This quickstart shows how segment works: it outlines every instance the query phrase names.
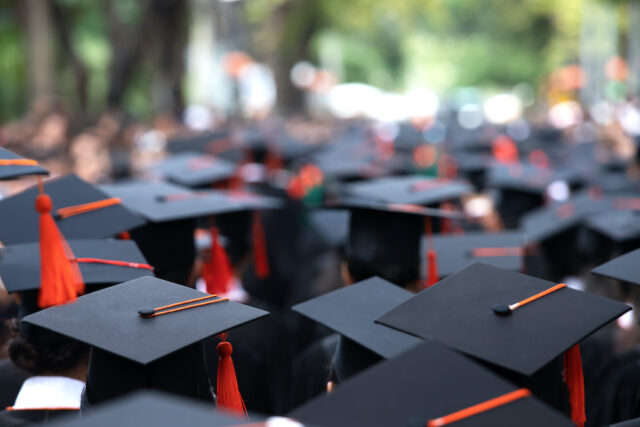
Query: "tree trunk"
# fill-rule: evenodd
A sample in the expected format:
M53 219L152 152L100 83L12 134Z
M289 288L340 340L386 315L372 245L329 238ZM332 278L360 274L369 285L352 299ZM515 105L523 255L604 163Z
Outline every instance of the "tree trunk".
M28 61L28 74L30 98L32 103L37 101L49 99L53 95L54 83L54 72L52 54L51 37L52 33L51 28L51 13L48 2L39 0L25 0L26 8L27 53Z

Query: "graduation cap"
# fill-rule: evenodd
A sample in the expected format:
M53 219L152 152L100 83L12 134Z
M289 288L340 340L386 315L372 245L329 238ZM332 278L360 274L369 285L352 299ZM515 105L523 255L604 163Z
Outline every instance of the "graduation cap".
M581 225L588 216L611 209L611 202L608 197L595 196L588 192L583 192L562 203L555 203L543 208L530 212L522 218L521 227L525 234L528 243L534 243L539 244L552 276L559 280L567 275L579 273L583 262L582 258L583 254L580 250L579 239Z
M440 279L446 277L475 262L481 262L508 270L521 271L523 267L523 259L525 255L525 242L524 235L518 230L498 233L470 232L463 234L434 234L432 240L433 250L438 254L437 261L437 268ZM422 241L422 259L426 261L427 241L425 237ZM422 276L427 277L427 264L423 261L422 268Z
M210 407L196 401L155 391L139 391L105 404L88 412L84 412L79 416L68 416L55 423L51 423L52 427L56 426L79 427L104 427L108 426L131 427L138 427L142 425L152 425L158 427L172 427L183 424L188 421L188 425L194 427L227 427L245 425L258 420L246 420L221 411L212 411Z
M152 166L152 170L167 179L178 184L190 187L202 187L230 179L235 175L237 167L236 163L220 158L195 152L182 152L171 156Z
M134 279L139 277L153 275L153 270L133 241L93 239L95 240L71 240L67 241L75 257L74 261L78 264L84 283L88 286L96 288L107 285L119 283ZM8 292L15 292L34 291L40 289L40 243L26 243L7 246L0 249L0 276Z
M234 144L230 138L231 134L228 130L216 130L214 131L208 131L193 135L180 135L172 138L167 141L167 148L170 153L193 152L207 153L213 155L217 155L232 148Z
M347 209L351 212L346 252L348 268L353 280L358 281L374 276L378 276L402 286L411 285L420 279L420 240L423 233L428 229L432 219L460 219L464 217L458 213L408 204L394 204L351 199L344 199L325 205L336 208ZM432 226L437 229L437 223Z
M584 390L580 404L581 366L577 344L589 335L631 309L627 305L540 279L480 263L475 263L437 283L379 318L377 322L426 339L433 340L484 361L527 377L532 375L564 352L567 366L566 380L571 394L573 420L580 421L580 406L584 417Z
M616 253L621 254L640 247L640 211L636 210L627 210L617 211L613 210L600 213L587 217L584 222L585 229L587 230L587 243L585 249L590 250L597 259L601 260L610 259L612 254Z
M50 173L45 169L37 164L39 163L34 160L24 158L4 148L0 148L0 180L5 180L28 175L47 175Z
M494 165L489 171L487 186L500 190L498 209L507 227L512 228L516 226L521 215L543 205L549 185L555 182L564 182L569 188L574 188L581 182L579 177L574 171L563 169L559 170L542 168L528 163L505 164Z
M350 196L367 200L375 200L388 203L413 204L428 206L458 199L463 196L473 192L473 188L465 182L456 180L430 178L415 176L391 177L386 177L349 184L345 186L345 192Z
M335 361L339 365L336 369L341 370L348 376L355 372L360 371L369 360L379 360L383 358L392 358L421 342L418 338L373 322L378 318L392 308L410 299L414 294L378 277L374 277L369 279L347 286L293 306L293 310L337 332L360 347L364 351L372 353L378 357L359 357L363 351L352 354L343 353L338 355L342 360Z
M184 187L164 182L131 181L116 184L102 185L101 189L113 196L121 199L123 204L149 221L155 223L162 223L177 220L200 218L215 215L244 211L279 208L280 204L276 199L241 191L224 191L220 190L192 191Z
M533 397L527 389L520 389L463 356L433 342L425 342L395 358L381 363L342 384L330 393L314 399L290 412L288 416L301 421L321 425L360 427L399 425L430 427L447 425L470 426L569 426L573 425L570 420Z
M168 279L178 283L185 283L190 274L195 258L194 232L196 227L196 220L216 215L236 214L280 207L278 200L246 192L234 191L218 191L212 190L195 192L183 187L163 182L130 181L123 183L102 186L101 188L112 196L120 198L125 205L148 220L148 225L132 231L131 236L138 244L149 261L156 269L156 275L161 278Z
M209 392L208 386L202 383L207 378L204 366L203 340L265 316L267 312L152 277L142 277L79 297L74 303L57 306L26 316L22 321L86 343L92 347L89 372L87 378L87 397L92 404L140 388L158 388L167 391L199 397ZM238 406L229 402L229 374L235 376L230 358L232 347L224 340L217 348L220 355L218 378L218 404L229 409L242 410ZM235 395L239 394L235 383Z
M90 184L72 174L44 182L44 191L52 200L52 215L61 233L68 239L86 239L111 237L144 224L144 220L124 206L121 200L112 197ZM22 192L0 200L0 221L3 225L0 229L0 241L5 245L38 241L39 237L38 219L40 214L33 208L39 192L37 185Z
M596 267L591 272L592 274L611 278L635 285L640 285L640 274L638 271L638 264L640 260L640 249L636 249Z

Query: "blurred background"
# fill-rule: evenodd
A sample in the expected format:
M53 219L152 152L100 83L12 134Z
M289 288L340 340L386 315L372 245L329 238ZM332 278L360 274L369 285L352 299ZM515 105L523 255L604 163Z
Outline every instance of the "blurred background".
M451 119L466 130L492 125L505 126L509 137L522 141L537 124L580 133L582 139L592 139L592 133L603 132L619 147L620 156L632 156L631 140L640 133L639 87L640 43L640 2L604 0L480 0L472 1L456 0L183 0L0 0L0 144L43 161L54 174L73 170L88 181L103 181L114 174L113 156L104 156L104 150L157 146L177 133L215 128L232 123L282 121L301 139L327 141L337 120L358 119L387 124L412 122L430 144L442 142Z

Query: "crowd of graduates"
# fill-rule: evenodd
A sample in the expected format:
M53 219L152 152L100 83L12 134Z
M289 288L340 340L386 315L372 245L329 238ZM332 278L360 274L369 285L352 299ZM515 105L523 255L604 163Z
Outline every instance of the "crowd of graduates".
M363 119L320 124L272 118L252 123L228 122L197 132L162 119L149 128L109 115L68 143L62 138L68 131L63 113L36 113L0 134L0 317L0 426L29 425L238 425L263 422L267 425L367 426L408 425L611 425L640 417L640 330L634 308L640 301L640 166L633 139L614 127L594 133L533 122L527 135L514 135L506 126L487 124L471 129L461 126L452 114L433 121L381 125ZM445 131L436 142L428 134L436 125Z

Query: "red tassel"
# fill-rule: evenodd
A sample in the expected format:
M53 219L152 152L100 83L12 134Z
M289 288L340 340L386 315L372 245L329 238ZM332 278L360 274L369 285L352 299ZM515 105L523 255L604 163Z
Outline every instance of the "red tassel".
M224 248L219 241L219 232L216 227L212 227L211 232L212 244L210 258L209 262L204 263L202 269L202 276L205 281L208 294L215 294L222 295L228 292L230 283L233 276L231 265L227 254Z
M432 229L431 218L427 216L425 219L425 230L427 246L427 279L425 287L429 287L438 282L437 257L436 251L433 248L432 233Z
M222 334L223 341L217 345L217 350L219 357L217 375L217 405L218 407L247 417L247 411L238 387L235 370L231 356L233 349L231 344L226 341L226 334Z
M564 367L565 381L569 391L569 397L571 408L571 417L573 421L577 426L582 427L586 421L585 406L585 396L583 372L579 345L577 344L564 353Z
M44 189L41 180L39 180L40 193L36 199L35 206L40 215L39 219L41 282L38 300L38 304L41 309L69 302L75 300L77 296L84 293L84 283L77 264L70 261L75 258L70 248L58 228L51 214L53 206L50 197L44 193Z
M117 235L120 240L131 240L131 236L129 232L127 231L123 231Z
M426 287L429 287L437 283L439 279L438 275L437 262L437 255L434 249L429 249L427 253L428 271Z
M263 226L258 212L255 212L253 221L252 230L253 244L254 264L256 276L261 279L265 279L269 277L270 273L267 251L265 234Z

